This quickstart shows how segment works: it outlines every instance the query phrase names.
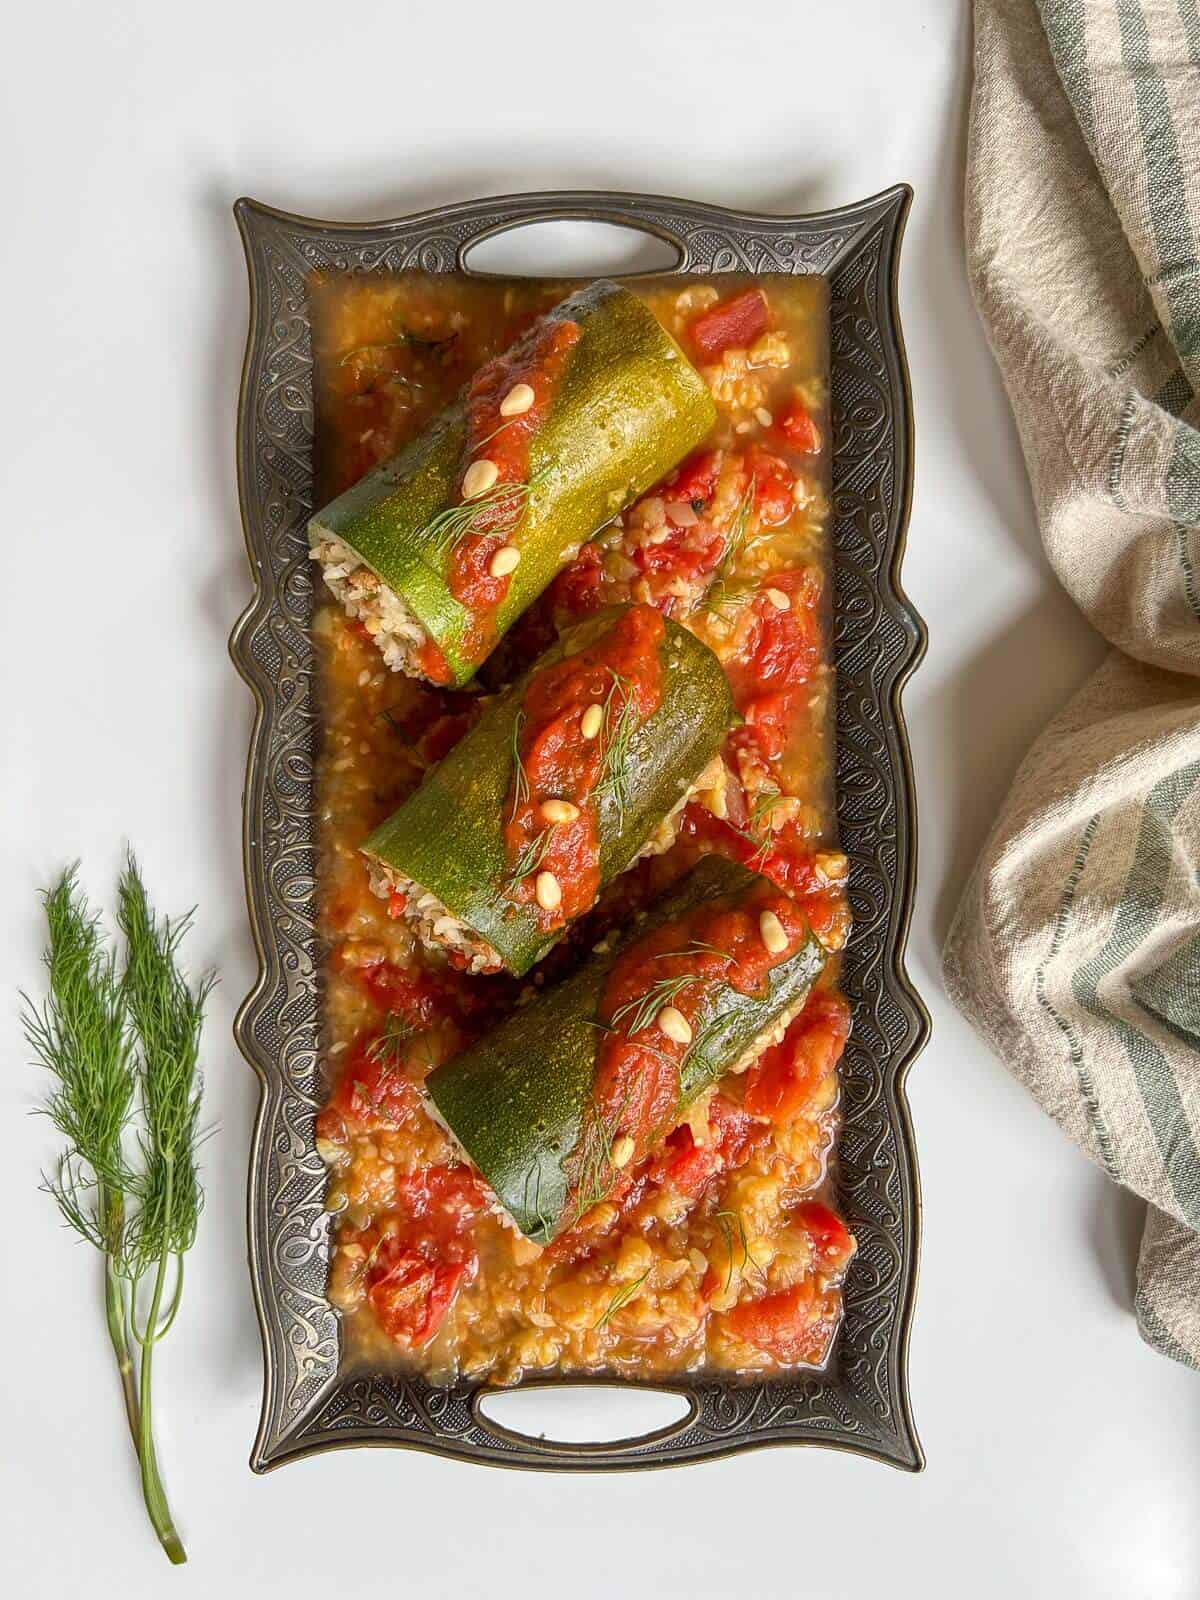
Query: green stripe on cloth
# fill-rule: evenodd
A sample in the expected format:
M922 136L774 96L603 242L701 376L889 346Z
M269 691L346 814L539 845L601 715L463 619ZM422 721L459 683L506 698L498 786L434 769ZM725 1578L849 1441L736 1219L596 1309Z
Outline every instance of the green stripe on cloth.
M1183 944L1155 969L1131 984L1131 991L1143 1008L1186 1044L1200 1050L1200 934Z
M1200 66L1200 9L1197 5L1197 0L1178 0L1178 12L1187 40L1189 57L1193 65Z
M1167 468L1167 501L1172 518L1187 523L1200 524L1200 433L1181 420L1176 423L1174 442Z
M1200 1161L1171 1065L1155 1041L1113 1011L1099 996L1100 985L1140 946L1158 922L1173 861L1172 826L1179 811L1200 778L1200 760L1188 764L1154 784L1146 799L1132 865L1108 936L1099 952L1079 967L1071 978L1075 999L1088 1012L1106 1024L1123 1045L1133 1070L1143 1107L1182 1216L1193 1227L1200 1227Z
M1035 991L1038 1002L1064 1037L1095 1146L1101 1163L1110 1177L1120 1182L1121 1174L1111 1137L1077 1033L1069 1019L1061 1013L1048 996L1045 981L1047 967L1058 955L1076 893L1101 816L1096 812L1086 825L1056 914L1050 948L1035 972Z
M1145 1293L1140 1290L1135 1295L1134 1308L1139 1325L1147 1342L1157 1351L1195 1370L1200 1370L1200 1365L1169 1331L1158 1316Z
M1177 370L1152 399L1154 403L1174 417L1178 418L1191 402L1195 391L1183 370Z
M1038 7L1058 73L1071 102L1081 129L1091 151L1095 156L1095 125L1091 73L1087 54L1085 0L1038 0Z
M1167 92L1151 54L1149 36L1140 0L1116 0L1123 56L1132 78L1142 138L1148 202L1158 262L1153 281L1161 286L1169 310L1172 340L1188 373L1195 378L1200 361L1200 270L1197 265L1195 242L1185 199L1184 174Z

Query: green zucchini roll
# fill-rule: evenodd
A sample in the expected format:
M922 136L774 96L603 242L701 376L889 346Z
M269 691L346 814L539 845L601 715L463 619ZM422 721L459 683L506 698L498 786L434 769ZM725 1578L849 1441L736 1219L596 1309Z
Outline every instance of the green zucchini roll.
M745 1070L800 1010L827 957L799 906L769 881L722 857L708 856L612 951L600 951L569 979L512 1014L492 1034L432 1072L425 1086L438 1116L489 1184L521 1232L541 1243L549 1242L612 1191L624 1170L650 1151L705 1089L729 1073Z
M465 970L525 972L548 951L567 926L594 904L600 889L642 856L670 847L679 813L692 794L715 786L720 779L719 747L733 715L727 679L715 655L699 640L649 606L629 605L600 612L568 629L520 680L486 706L479 720L396 813L363 844L372 887L427 945L444 949Z
M591 536L698 444L716 421L715 407L704 382L642 300L617 284L599 282L561 302L510 349L481 368L458 401L398 455L363 479L310 520L309 543L329 587L351 616L361 619L393 669L445 686L469 680L505 631Z

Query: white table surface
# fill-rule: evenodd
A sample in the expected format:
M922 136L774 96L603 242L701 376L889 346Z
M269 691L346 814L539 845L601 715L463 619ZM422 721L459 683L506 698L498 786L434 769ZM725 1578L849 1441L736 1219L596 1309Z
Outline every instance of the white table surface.
M946 1003L937 954L963 880L1023 747L1099 655L1043 561L1013 424L964 282L960 214L970 39L961 0L704 6L613 0L604 6L328 4L41 4L9 13L0 92L5 164L0 461L10 556L0 595L5 643L2 969L11 987L38 983L38 887L77 854L93 894L109 895L127 836L164 905L202 908L190 956L221 968L207 1033L208 1107L221 1129L204 1154L209 1196L180 1319L160 1361L160 1454L193 1561L172 1573L144 1529L87 1256L60 1228L36 1181L53 1148L15 1025L15 998L3 1010L7 1193L1 1577L16 1600L190 1595L655 1596L1185 1596L1200 1587L1200 1379L1146 1349L1128 1309L1141 1208L1112 1189L1058 1133ZM904 179L916 188L900 283L917 418L917 480L905 582L929 623L931 650L905 696L920 790L922 861L909 964L934 1016L934 1039L910 1079L925 1197L924 1255L910 1368L915 1414L930 1464L918 1478L837 1453L775 1451L652 1477L566 1478L499 1473L394 1451L331 1454L256 1480L245 1466L259 1406L259 1349L244 1265L243 1190L254 1084L230 1039L231 1015L254 975L240 880L240 792L251 698L228 664L224 641L249 592L234 490L234 412L246 317L245 271L229 207L241 192L309 215L369 219L481 194L564 186L645 189L782 212L840 203Z

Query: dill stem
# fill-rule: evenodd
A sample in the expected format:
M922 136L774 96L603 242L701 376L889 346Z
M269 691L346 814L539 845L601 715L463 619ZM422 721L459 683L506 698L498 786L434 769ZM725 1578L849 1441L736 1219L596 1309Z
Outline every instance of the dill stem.
M128 1424L135 1451L139 1450L139 1406L136 1380L126 1322L124 1285L116 1269L116 1263L112 1248L104 1250L105 1300L106 1323L116 1362ZM124 1200L120 1191L104 1187L99 1197L100 1209L108 1224L108 1239L119 1238L124 1225Z
M139 1451L143 1497L149 1519L168 1557L173 1564L184 1564L187 1559L186 1552L173 1522L158 1467L152 1428L152 1408L151 1381L153 1348L159 1334L158 1323L170 1251L165 1241L156 1265L153 1293L144 1333L141 1337L140 1404ZM168 1163L165 1188L164 1213L170 1219L172 1204L172 1169ZM169 1237L169 1227L164 1229L164 1235Z

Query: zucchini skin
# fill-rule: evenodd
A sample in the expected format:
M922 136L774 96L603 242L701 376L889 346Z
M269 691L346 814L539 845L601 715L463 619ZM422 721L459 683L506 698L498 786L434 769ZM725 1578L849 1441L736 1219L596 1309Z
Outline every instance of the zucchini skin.
M538 1243L548 1243L569 1224L570 1184L566 1166L580 1139L592 1091L602 1036L595 1024L607 976L620 953L649 932L710 900L739 899L764 879L723 857L708 856L612 951L592 958L570 978L514 1013L482 1040L432 1072L424 1088L443 1123L485 1178L520 1230ZM719 985L702 1013L709 1024L685 1059L680 1086L681 1110L726 1073L785 1012L802 1003L825 965L826 951L811 932L789 959L770 971L766 995L742 995L728 984Z
M520 977L545 955L567 929L545 933L531 908L517 905L500 893L508 870L502 818L512 779L514 729L530 679L548 666L597 642L630 608L612 606L574 625L513 685L484 709L482 716L397 812L368 837L361 849L436 895L450 912L489 941L509 971ZM667 618L660 648L661 695L659 706L634 733L625 764L627 796L622 813L610 792L597 797L596 808L601 888L627 869L693 780L716 754L734 715L728 680L717 658L701 640Z
M717 409L703 380L645 304L627 288L600 281L566 299L548 313L546 321L573 319L581 328L542 427L531 438L529 454L530 491L521 518L506 539L521 550L521 559L496 614L494 644L598 528L676 465L715 426ZM437 417L417 439L314 516L309 523L310 545L329 534L343 541L402 599L446 658L455 686L470 680L481 663L463 651L470 615L448 586L451 551L428 536L429 522L458 501L466 430L466 408L461 400Z

